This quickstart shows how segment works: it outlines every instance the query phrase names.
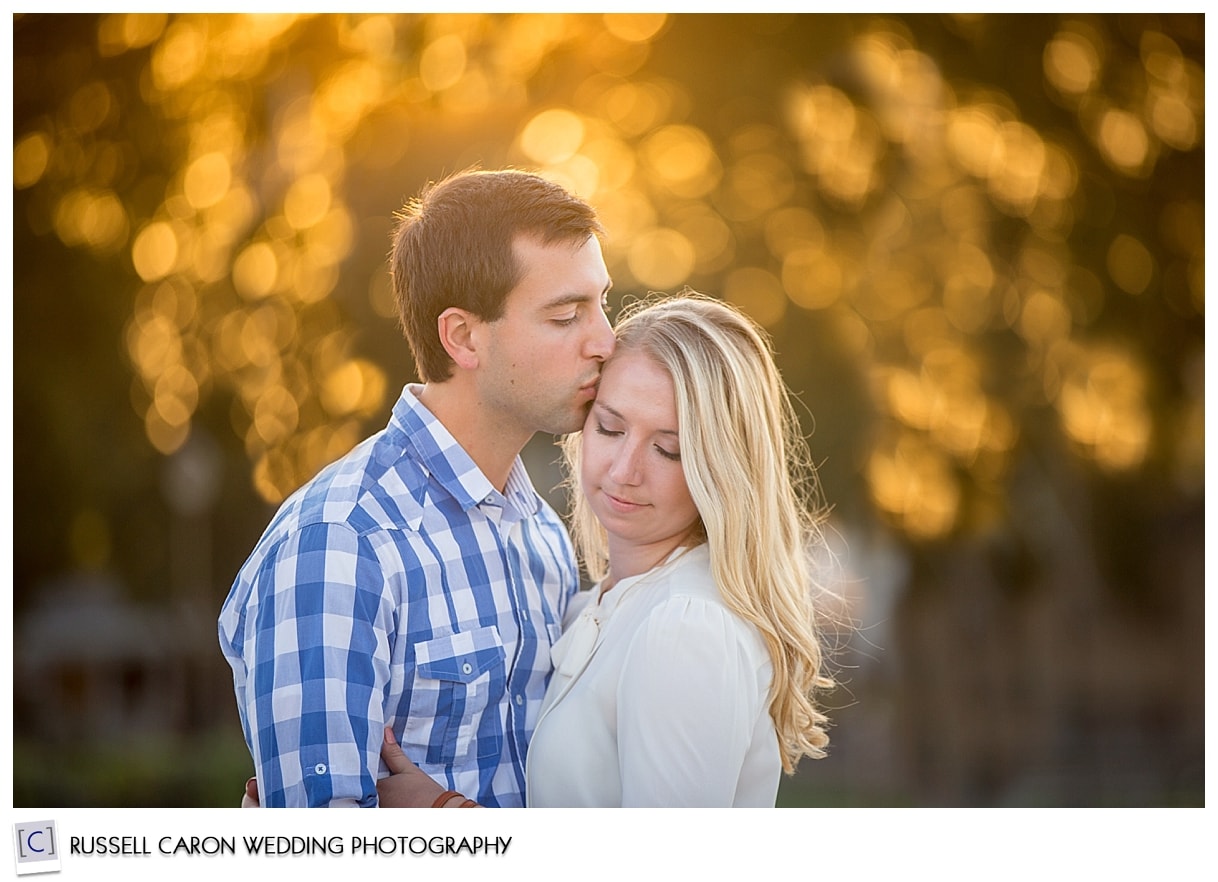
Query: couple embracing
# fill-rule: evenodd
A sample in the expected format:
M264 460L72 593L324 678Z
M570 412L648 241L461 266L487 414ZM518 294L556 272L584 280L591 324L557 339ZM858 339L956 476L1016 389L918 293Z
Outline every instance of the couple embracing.
M283 504L237 577L219 618L220 645L233 670L238 709L256 773L248 788L264 806L774 806L780 779L805 756L821 757L828 739L816 692L832 686L822 659L811 556L822 541L807 450L765 334L734 307L694 293L636 303L612 327L605 312L611 282L600 248L604 232L592 207L557 185L525 171L467 171L431 185L403 211L394 238L391 272L402 325L423 383L405 385L387 426L319 473ZM534 489L518 454L537 431L560 435L571 492L571 532ZM594 587L581 592L577 559Z

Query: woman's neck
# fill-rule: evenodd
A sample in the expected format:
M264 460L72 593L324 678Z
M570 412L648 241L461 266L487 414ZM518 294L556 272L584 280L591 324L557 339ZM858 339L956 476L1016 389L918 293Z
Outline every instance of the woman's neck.
M658 542L642 543L615 541L614 537L609 537L608 549L609 555L608 574L601 584L601 595L613 589L621 580L645 574L659 566L679 547L687 542L689 535L678 535Z

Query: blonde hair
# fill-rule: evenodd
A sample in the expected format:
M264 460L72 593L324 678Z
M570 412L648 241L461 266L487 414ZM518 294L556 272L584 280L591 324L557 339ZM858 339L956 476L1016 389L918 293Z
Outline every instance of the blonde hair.
M825 756L827 718L818 707L813 693L836 685L826 673L814 601L815 590L810 557L824 548L819 492L809 451L765 333L737 308L689 290L676 297L641 301L627 308L617 324L617 353L636 351L650 356L671 375L675 390L682 468L709 547L713 577L728 607L758 628L766 643L773 666L769 711L777 731L784 770L791 774L802 756ZM571 492L572 536L589 577L596 581L607 575L607 537L577 487L580 436L574 433L563 440Z

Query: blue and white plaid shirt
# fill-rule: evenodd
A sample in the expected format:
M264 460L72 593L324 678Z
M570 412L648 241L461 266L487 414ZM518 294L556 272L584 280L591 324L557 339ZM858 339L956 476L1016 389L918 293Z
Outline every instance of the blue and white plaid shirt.
M569 537L556 513L537 495L519 458L501 494L407 386L395 406L388 426L318 474L284 503L238 575L219 616L219 642L233 670L237 703L265 806L376 805L383 727L390 724L410 759L440 783L489 806L523 806L525 755L551 670L550 651L579 578Z

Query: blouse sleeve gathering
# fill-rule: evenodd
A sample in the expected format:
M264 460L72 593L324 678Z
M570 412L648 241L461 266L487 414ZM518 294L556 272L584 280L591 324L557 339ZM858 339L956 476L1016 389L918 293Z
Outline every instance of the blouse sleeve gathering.
M721 605L697 597L675 596L656 608L631 641L618 687L618 748L623 806L730 806L759 713L765 713L770 666L759 638Z

